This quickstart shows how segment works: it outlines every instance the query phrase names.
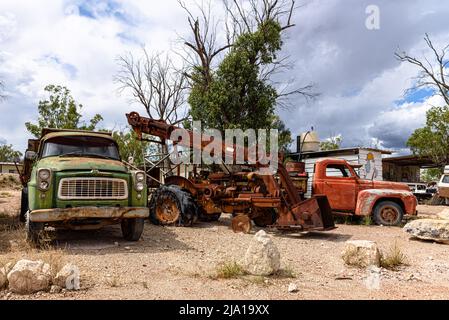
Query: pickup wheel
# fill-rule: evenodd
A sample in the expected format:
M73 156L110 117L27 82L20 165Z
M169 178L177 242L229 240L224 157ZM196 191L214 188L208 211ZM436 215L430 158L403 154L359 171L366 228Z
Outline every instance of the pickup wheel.
M173 185L160 186L162 187L155 191L151 198L149 208L150 206L150 221L157 225L168 225L187 226L191 226L198 217L198 207L190 193L181 189L179 186Z
M375 223L379 225L392 226L396 226L400 224L402 220L404 214L403 210L400 205L392 201L382 201L376 205L373 212L373 218Z
M140 238L143 232L144 226L144 219L142 218L134 218L130 219L123 219L121 222L121 227L123 238L128 241L138 241Z
M26 222L26 214L29 209L28 198L28 190L27 188L23 188L21 192L21 202L20 213L19 218L20 222Z
M27 241L28 241L33 244L36 245L40 244L42 235L44 230L44 224L42 223L32 222L30 219L30 213L28 210L25 215L26 222L25 220L26 237Z

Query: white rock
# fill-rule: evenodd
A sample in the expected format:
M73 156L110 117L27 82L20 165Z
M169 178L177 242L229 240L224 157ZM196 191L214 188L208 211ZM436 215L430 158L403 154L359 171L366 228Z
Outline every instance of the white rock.
M50 265L41 261L19 260L14 266L7 276L9 284L9 288L12 292L20 294L27 294L48 290L50 283L51 278Z
M54 284L63 288L70 290L79 290L80 288L80 273L79 269L76 265L69 263L68 263L57 273L55 278L54 280Z
M293 293L298 292L298 287L296 283L290 283L288 287L288 291L289 293Z
M244 267L247 272L253 275L257 275L266 276L274 273L278 271L280 267L280 254L278 249L271 239L266 233L265 231L261 230L257 232L252 241L246 252L244 259Z
M449 244L449 220L427 219L417 219L406 224L403 228L405 232L417 238L427 240L432 240L440 243L444 243Z
M380 253L376 243L374 241L362 240L350 240L345 242L344 248L342 252L342 257L347 265L352 265L362 267L366 267L372 265L376 266L380 266Z

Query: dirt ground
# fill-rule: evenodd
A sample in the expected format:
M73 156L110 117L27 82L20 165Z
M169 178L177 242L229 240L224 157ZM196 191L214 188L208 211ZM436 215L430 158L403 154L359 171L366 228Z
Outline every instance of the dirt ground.
M230 228L230 218L224 215L217 223L198 223L192 228L160 227L147 223L142 240L136 243L122 241L120 227L113 226L97 231L60 232L52 235L55 240L45 249L32 249L25 243L23 226L17 222L20 198L20 190L2 189L0 193L0 265L15 261L21 258L42 259L49 262L54 267L59 267L66 262L72 262L79 266L81 273L81 290L77 292L68 292L53 294L43 292L28 296L21 296L0 290L0 299L301 299L449 299L449 246L435 243L412 240L398 227L389 227L339 224L337 229L324 233L290 234L270 233L281 254L281 275L269 277L242 276L232 279L217 278L217 269L220 264L241 261L257 228L250 234L234 234ZM400 267L398 271L381 270L380 289L369 289L365 284L367 270L347 267L342 263L341 252L345 241L351 239L375 240L383 252L387 252L395 242L406 256L408 265ZM441 211L444 207L419 206L419 213L432 215ZM288 293L288 287L291 282L298 284L298 293Z

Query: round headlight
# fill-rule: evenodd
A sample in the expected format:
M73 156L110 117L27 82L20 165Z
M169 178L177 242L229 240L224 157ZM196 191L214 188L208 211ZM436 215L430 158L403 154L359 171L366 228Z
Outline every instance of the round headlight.
M46 181L41 181L39 184L40 189L45 190L47 190L49 186L48 182Z
M48 180L50 177L50 170L46 169L41 169L39 172L39 179L44 180Z
M143 172L140 172L136 174L136 180L139 182L143 182L145 178L145 176Z
M138 191L142 191L144 188L144 184L143 182L140 182L136 183L136 190Z

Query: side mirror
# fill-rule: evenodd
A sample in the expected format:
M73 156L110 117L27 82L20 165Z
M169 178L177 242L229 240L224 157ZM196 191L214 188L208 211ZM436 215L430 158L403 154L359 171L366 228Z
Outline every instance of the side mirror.
M134 164L134 157L130 156L128 158L128 163L132 165Z
M29 150L25 152L25 159L28 160L32 161L36 159L37 155L38 154L34 151Z

